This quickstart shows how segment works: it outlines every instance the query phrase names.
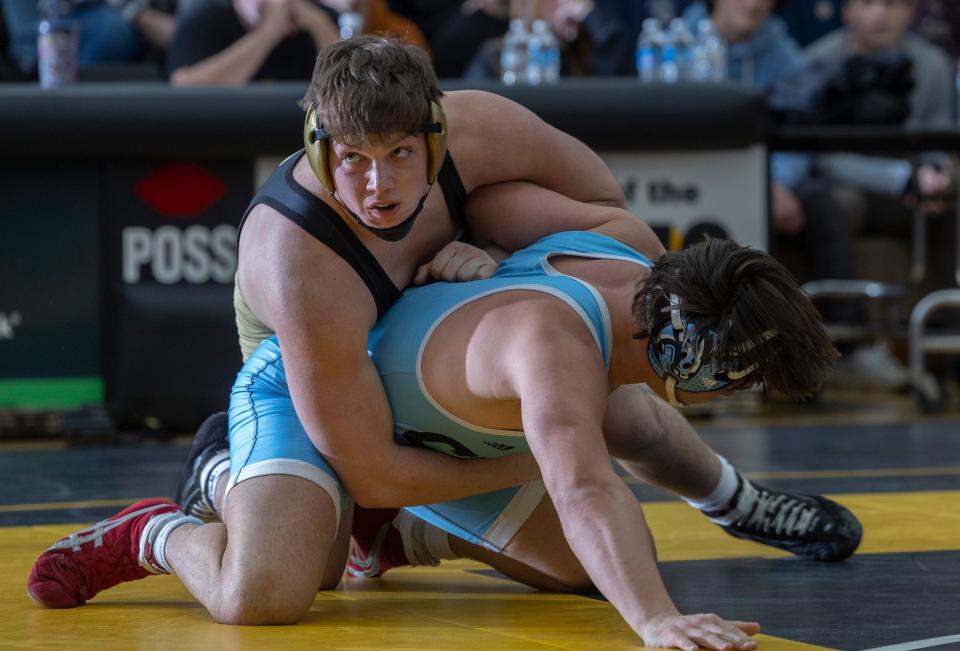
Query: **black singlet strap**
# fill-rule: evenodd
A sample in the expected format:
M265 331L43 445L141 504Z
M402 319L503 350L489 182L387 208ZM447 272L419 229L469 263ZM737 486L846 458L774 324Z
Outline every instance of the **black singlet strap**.
M283 162L254 196L245 213L238 229L238 234L252 208L259 204L265 204L278 211L331 249L351 266L367 286L375 301L379 318L398 299L401 293L373 255L340 217L335 210L301 186L293 178L293 169L302 154L302 150Z
M467 242L471 239L464 212L464 205L466 201L466 191L451 155L448 150L445 156L437 180L442 190L447 207L452 220L462 231L460 239Z

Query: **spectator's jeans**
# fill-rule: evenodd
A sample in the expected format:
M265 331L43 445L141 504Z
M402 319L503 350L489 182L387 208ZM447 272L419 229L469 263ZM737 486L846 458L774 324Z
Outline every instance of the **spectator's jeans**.
M90 2L77 6L66 17L78 22L80 31L78 61L80 66L98 63L130 61L136 58L141 49L140 39L135 28L122 18L119 11L103 2ZM37 63L37 30L39 19L37 4L34 0L0 0L10 39L10 59L25 72L35 70Z

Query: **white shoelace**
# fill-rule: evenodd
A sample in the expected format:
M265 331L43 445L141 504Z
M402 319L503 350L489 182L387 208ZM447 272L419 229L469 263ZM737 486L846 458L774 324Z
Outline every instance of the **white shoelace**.
M778 535L806 535L807 531L817 522L817 508L795 497L785 494L772 494L765 491L759 491L753 490L756 497L756 503L748 519L743 525L748 528L758 529L766 533L772 531ZM776 514L771 518L770 513Z

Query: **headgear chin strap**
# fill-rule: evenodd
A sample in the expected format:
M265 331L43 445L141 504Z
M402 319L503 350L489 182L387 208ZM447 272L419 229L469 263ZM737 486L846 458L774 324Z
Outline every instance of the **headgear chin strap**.
M391 227L379 228L368 225L347 207L343 201L336 195L332 195L337 202L353 217L358 224L381 239L392 242L397 241L405 237L411 230L414 224L415 219L421 212L426 199L433 186L431 184L420 200L416 209L403 221Z
M398 241L407 235L413 227L415 219L421 212L426 199L438 176L446 153L447 124L443 110L438 102L430 101L431 121L420 129L425 135L428 157L428 167L427 171L428 187L419 200L417 208L403 221L391 227L379 228L368 225L339 198L329 164L331 135L318 120L315 108L311 108L307 114L304 127L304 145L309 164L320 181L322 188L361 226L383 240L390 241Z
M721 390L756 370L758 363L739 370L721 368L715 355L711 354L717 333L714 328L701 328L699 333L694 323L685 323L680 308L680 298L672 293L670 299L671 322L658 333L649 338L647 350L648 360L655 373L665 381L667 395L671 406L685 406L676 396L676 388L693 393L703 393ZM736 345L733 356L752 349L759 341ZM768 330L761 335L760 341L769 340L778 333L774 330ZM710 346L708 361L704 363L704 354L709 340Z

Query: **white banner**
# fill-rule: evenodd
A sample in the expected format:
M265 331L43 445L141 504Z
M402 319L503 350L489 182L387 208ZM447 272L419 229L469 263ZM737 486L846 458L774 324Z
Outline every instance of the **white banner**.
M717 151L615 152L599 152L625 191L629 211L656 228L669 227L671 232L669 248L679 248L691 238L699 242L704 232L713 236L724 235L740 243L764 250L768 247L766 146L759 144L746 149Z

